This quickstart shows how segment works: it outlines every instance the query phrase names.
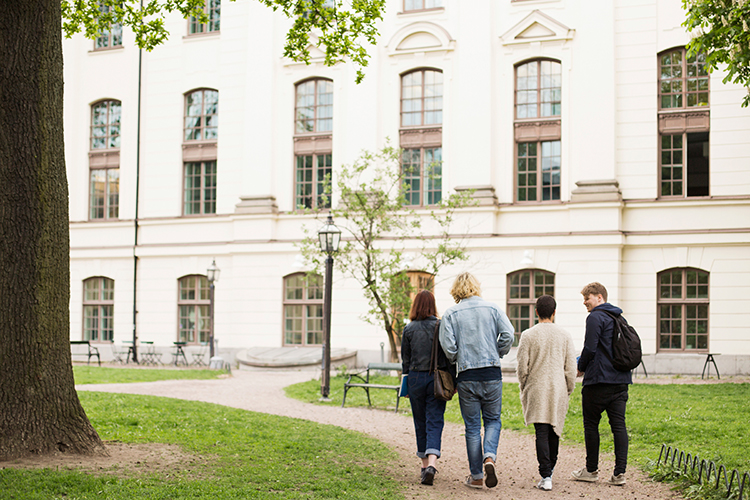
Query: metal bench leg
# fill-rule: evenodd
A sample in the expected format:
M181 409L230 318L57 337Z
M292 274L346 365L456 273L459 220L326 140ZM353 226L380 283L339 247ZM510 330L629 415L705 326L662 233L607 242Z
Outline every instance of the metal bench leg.
M348 392L348 387L345 386L344 389L344 391L342 403L341 407L344 408L346 398L347 390Z
M397 413L398 411L399 404L400 400L399 391L400 393L400 388L396 390L396 396L397 396L395 412Z
M703 379L705 374L708 368L708 375L710 379L710 372L709 361L712 357L709 355L707 355L702 372L701 378Z
M368 406L372 406L370 397L369 388L370 387L365 387L364 389L366 390L368 401Z

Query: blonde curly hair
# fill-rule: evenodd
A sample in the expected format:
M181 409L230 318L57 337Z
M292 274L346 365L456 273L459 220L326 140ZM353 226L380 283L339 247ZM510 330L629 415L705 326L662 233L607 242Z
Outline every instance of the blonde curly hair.
M463 299L474 296L481 296L481 287L479 282L471 273L465 272L457 276L451 288L450 293L457 304L459 302Z

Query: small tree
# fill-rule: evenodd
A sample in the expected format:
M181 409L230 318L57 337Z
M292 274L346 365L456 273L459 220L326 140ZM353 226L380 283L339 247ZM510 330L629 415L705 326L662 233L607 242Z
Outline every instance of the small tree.
M730 82L750 87L750 30L748 26L750 17L750 0L683 0L683 6L687 11L687 19L682 25L697 33L688 45L688 49L691 54L706 53L706 66L711 70L716 69L719 64L727 64L727 74L723 81L725 83ZM742 103L743 108L750 104L750 88Z
M397 361L404 319L410 307L413 288L405 271L406 255L417 254L413 265L435 276L442 267L467 259L464 243L452 239L449 231L457 210L472 203L472 192L455 193L423 212L418 213L404 203L408 185L403 181L400 160L401 150L388 146L376 153L366 151L350 166L342 166L336 173L335 192L340 202L329 211L342 231L342 244L335 259L335 267L341 274L355 279L361 286L371 308L361 317L367 322L382 326L388 336L392 360ZM306 235L300 246L303 256L314 272L321 272L326 262L319 248L316 231L305 226L303 230ZM431 225L431 235L423 227L423 223ZM330 183L325 196L331 196ZM430 171L436 166L431 164Z

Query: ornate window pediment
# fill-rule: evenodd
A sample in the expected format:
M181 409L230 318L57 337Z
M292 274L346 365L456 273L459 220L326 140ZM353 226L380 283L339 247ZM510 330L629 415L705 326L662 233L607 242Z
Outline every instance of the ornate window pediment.
M536 9L500 37L502 41L503 45L511 45L538 42L561 41L572 40L576 30L568 28L568 27L538 10Z
M455 49L455 41L445 29L435 23L422 21L410 24L403 27L394 34L389 41L387 48L388 54L391 56L421 52L448 51Z

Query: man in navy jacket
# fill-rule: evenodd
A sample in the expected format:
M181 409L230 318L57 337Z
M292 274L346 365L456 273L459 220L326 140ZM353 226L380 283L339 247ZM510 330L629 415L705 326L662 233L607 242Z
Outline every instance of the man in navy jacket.
M632 382L631 371L623 372L614 368L611 361L614 320L607 312L618 316L622 314L621 309L607 302L607 290L601 283L593 282L585 286L581 292L584 298L584 304L589 312L586 322L586 331L584 345L578 364L578 376L583 376L582 407L586 453L586 467L572 473L575 480L593 482L598 481L599 424L603 411L607 412L614 439L615 465L613 474L607 482L611 484L622 486L626 483L625 474L627 465L628 437L625 421L626 404L628 399L628 387Z

